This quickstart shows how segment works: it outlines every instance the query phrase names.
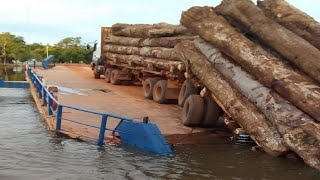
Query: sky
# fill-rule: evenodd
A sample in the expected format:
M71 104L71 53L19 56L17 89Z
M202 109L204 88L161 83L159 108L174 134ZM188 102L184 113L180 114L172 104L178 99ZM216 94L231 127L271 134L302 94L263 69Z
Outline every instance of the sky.
M31 43L36 42L44 44L54 44L63 38L68 37L82 37L83 43L91 42L100 39L100 27L105 26L110 26L116 23L152 23L165 22L173 24L178 24L180 19L181 12L193 6L217 6L222 0L0 0L0 32L10 32L16 35L23 36L27 43ZM320 21L320 0L288 0L288 2L310 15L318 21Z

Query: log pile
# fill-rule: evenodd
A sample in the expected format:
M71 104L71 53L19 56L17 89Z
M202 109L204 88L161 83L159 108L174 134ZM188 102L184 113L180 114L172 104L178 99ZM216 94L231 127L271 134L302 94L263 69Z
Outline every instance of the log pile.
M265 0L263 1L258 1L258 7L264 12L266 16L274 20L291 31L303 38L311 44L315 46L316 48L320 49L320 23L315 20L311 17L305 13L294 7L288 3L284 0Z
M142 67L146 70L155 71L159 71L163 70L173 72L181 72L185 70L185 65L181 61L181 59L174 50L175 45L185 40L194 40L197 36L192 35L191 31L181 25L172 25L164 23L160 23L158 24L116 24L111 27L112 33L107 38L103 47L106 59L115 63L125 64L131 67L136 67L134 66Z
M278 17L279 11L290 8L290 14L300 20L304 18L309 19L304 25L319 24L307 15L280 0L266 0L257 6L249 0L224 0L218 7L193 7L182 13L181 24L201 37L191 41L180 42L175 48L181 59L212 93L212 97L218 102L230 117L237 121L258 144L269 154L277 156L293 151L303 159L308 165L320 170L320 88L320 52L317 46L318 30L315 25L313 29L307 28L308 37L295 28L303 28L300 22L288 23L290 19Z

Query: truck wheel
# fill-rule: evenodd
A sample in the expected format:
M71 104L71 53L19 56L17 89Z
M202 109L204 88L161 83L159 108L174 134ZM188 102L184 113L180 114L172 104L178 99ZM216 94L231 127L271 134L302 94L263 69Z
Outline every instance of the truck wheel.
M189 96L193 94L197 94L197 88L195 88L189 79L186 79L183 84L180 91L178 99L178 104L182 107L184 104L186 100Z
M96 79L100 79L100 75L98 69L97 70L98 66L95 66L94 69L93 74L94 72L94 78Z
M204 99L199 95L190 95L185 102L182 113L182 121L185 126L193 126L200 125L203 119L204 113Z
M105 81L108 83L112 82L111 81L111 73L113 69L111 68L107 68L105 72Z
M167 81L165 80L160 80L154 85L153 92L153 97L154 101L155 101L160 104L163 104L167 102L166 96L167 86Z
M94 78L96 79L100 79L100 74L94 74Z
M205 111L203 120L202 125L202 126L207 127L213 126L217 124L219 117L220 114L222 109L219 106L211 97L207 96L205 98L204 96Z
M113 69L111 72L111 76L110 80L111 84L116 85L117 85L121 84L121 80L118 79L120 74L120 70L116 69Z
M158 80L157 78L147 78L143 83L143 89L144 97L148 99L153 99L153 91L154 87Z

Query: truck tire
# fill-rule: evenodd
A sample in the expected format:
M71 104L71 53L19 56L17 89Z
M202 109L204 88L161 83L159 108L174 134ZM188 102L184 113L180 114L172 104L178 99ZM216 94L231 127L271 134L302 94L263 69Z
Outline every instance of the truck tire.
M178 104L182 107L184 104L186 100L189 96L193 94L197 94L197 88L193 86L193 85L189 79L186 79L183 84L180 90L179 96L178 99Z
M110 80L111 84L116 85L117 85L121 84L121 80L119 80L120 70L116 69L113 69L111 72L111 76Z
M210 96L206 96L205 98L204 96L204 107L205 109L204 116L202 124L202 126L207 127L211 127L217 124L220 114L222 110L219 106Z
M108 83L112 82L111 81L111 73L113 69L111 68L107 68L105 72L105 81Z
M200 125L203 119L204 113L204 99L199 95L190 95L185 102L182 113L182 121L185 126L195 126Z
M96 79L100 79L100 74L94 74L94 78Z
M93 74L94 72L94 78L96 79L100 79L100 75L98 69L97 70L98 66L95 66L94 69Z
M167 102L166 96L167 86L167 81L165 80L160 80L154 85L153 92L153 97L154 101L155 101L160 104L163 104Z
M148 99L153 99L153 90L155 85L159 79L155 78L147 78L143 83L143 89L144 97Z

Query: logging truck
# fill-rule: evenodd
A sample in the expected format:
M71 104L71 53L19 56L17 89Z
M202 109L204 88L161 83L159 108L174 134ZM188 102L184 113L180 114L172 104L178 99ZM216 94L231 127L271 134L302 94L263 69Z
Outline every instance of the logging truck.
M120 54L119 45L116 45L118 49L112 54L114 45L109 45L106 41L111 34L111 28L105 28L105 27L101 29L101 41L102 43L94 48L92 63L92 69L94 74L94 78L98 79L104 77L105 81L114 85L126 85L135 84L142 85L142 90L145 98L153 100L158 103L162 104L176 102L183 107L182 116L183 124L187 126L194 126L209 127L217 124L223 111L211 97L210 94L196 76L191 73L182 61L173 61L157 58L145 57L129 54ZM130 54L134 51L136 47L129 46L121 46L122 50L130 48ZM151 47L151 48L162 48L160 47ZM116 37L119 38L126 38L124 37ZM173 45L172 50L174 46L178 41ZM165 49L169 51L172 49ZM144 48L150 48L148 47L141 47ZM165 48L160 49L164 50Z

